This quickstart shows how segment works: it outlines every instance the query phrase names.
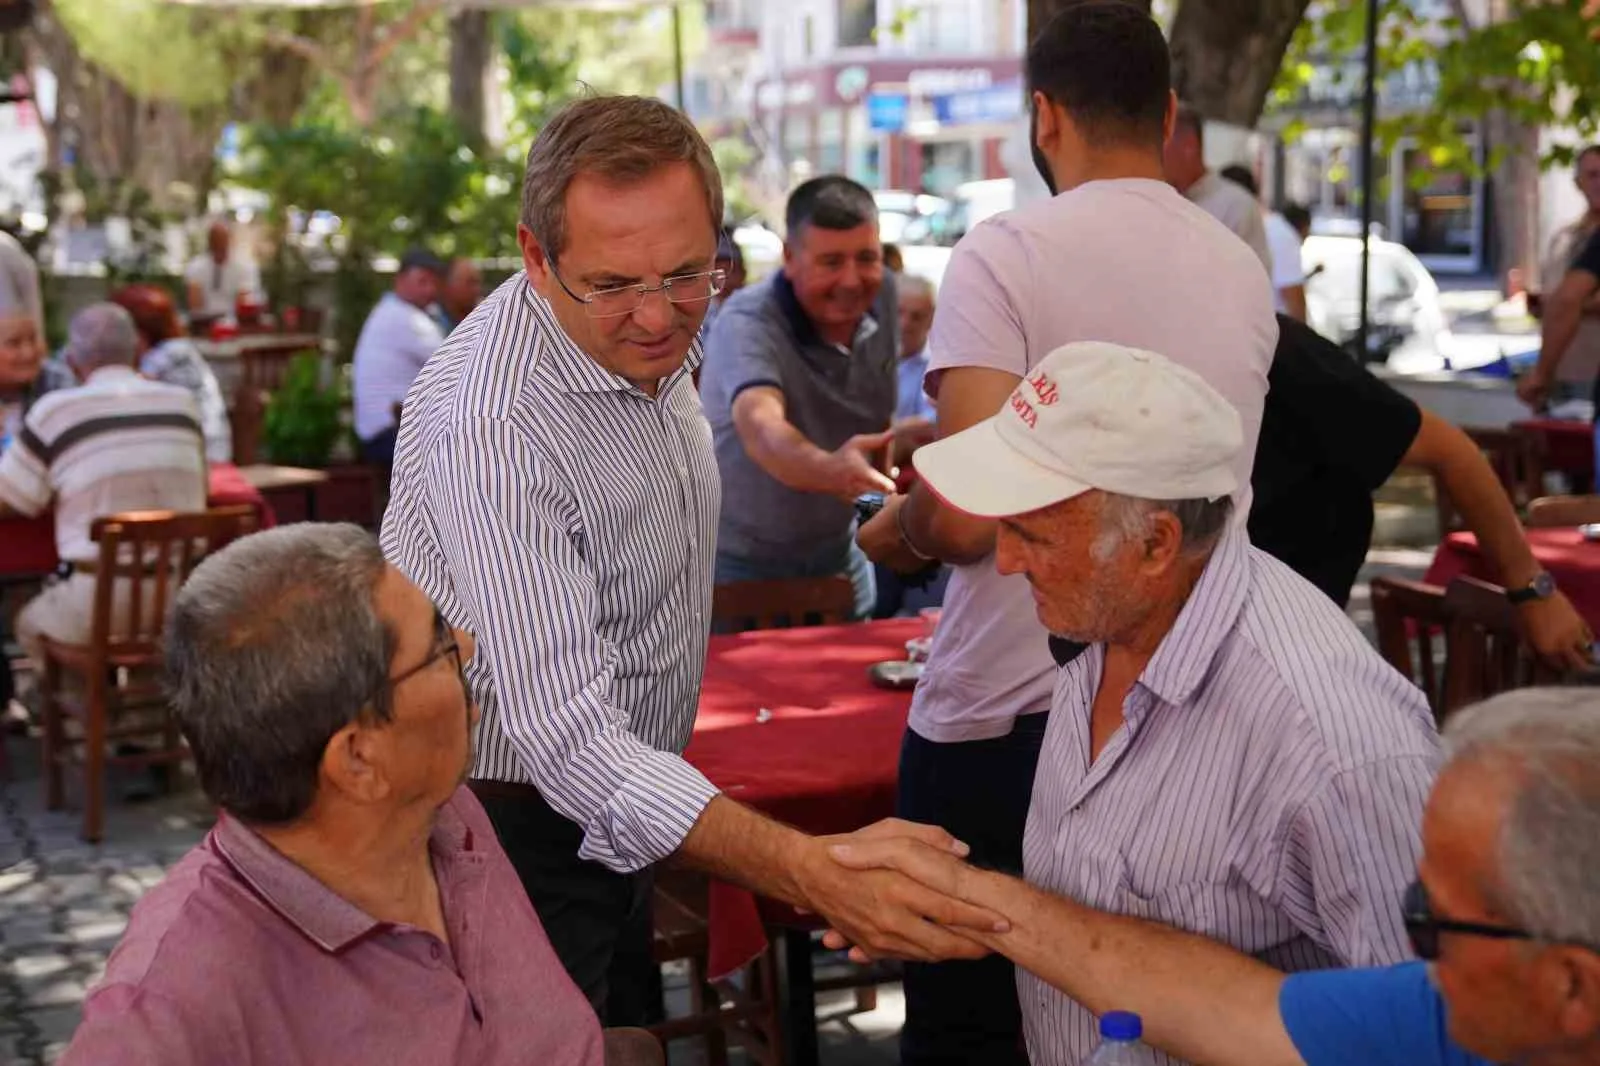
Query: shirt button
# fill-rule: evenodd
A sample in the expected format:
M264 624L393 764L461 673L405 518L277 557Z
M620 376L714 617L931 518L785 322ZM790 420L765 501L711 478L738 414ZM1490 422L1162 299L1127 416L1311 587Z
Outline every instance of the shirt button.
M442 948L437 944L432 944L429 949L432 960L438 963L442 958Z

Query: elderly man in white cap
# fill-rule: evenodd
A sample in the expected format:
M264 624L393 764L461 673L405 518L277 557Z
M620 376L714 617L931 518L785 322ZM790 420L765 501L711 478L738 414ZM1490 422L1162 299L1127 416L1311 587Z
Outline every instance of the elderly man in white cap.
M1440 759L1438 738L1422 695L1375 653L1347 617L1313 586L1251 544L1230 515L1243 436L1238 411L1196 374L1158 354L1101 343L1078 343L1057 349L1019 386L999 415L917 452L916 467L931 490L958 511L1000 520L995 559L1001 572L1025 574L1060 667L1025 834L1024 871L1028 881L1092 907L1153 919L1223 940L1285 971L1398 962L1409 955L1396 901L1416 870L1421 810ZM1019 987L1031 1060L1036 1064L1079 1062L1097 1041L1094 1015L1041 980L1023 972Z

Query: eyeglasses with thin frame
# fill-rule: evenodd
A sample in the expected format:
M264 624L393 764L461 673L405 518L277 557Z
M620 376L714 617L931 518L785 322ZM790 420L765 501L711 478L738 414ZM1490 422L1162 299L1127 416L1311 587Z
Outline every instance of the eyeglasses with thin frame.
M1443 919L1434 914L1430 898L1424 885L1418 879L1405 890L1402 903L1403 922L1415 954L1424 961L1435 961L1439 958L1440 935L1445 933L1508 940L1542 940L1546 939L1526 930L1508 926ZM1597 947L1579 942L1567 941L1554 941L1554 943L1600 951Z
M433 650L422 662L386 680L384 688L391 691L447 656L453 657L455 669L465 692L466 686L463 661L459 642L449 624L439 614L435 621L435 638Z
M671 303L682 305L706 302L722 292L726 284L727 271L719 268L697 273L667 277L658 285L635 284L592 290L582 296L568 286L555 266L555 260L545 252L553 276L563 290L573 299L583 305L590 318L614 318L633 314L643 305L645 296L661 291Z

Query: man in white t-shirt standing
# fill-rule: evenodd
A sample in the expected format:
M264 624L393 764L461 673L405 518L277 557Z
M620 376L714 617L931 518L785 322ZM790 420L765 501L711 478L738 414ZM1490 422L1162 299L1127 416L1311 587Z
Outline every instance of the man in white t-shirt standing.
M1303 322L1307 320L1305 285L1306 280L1302 260L1302 244L1310 229L1309 211L1294 204L1287 204L1282 212L1272 210L1260 203L1259 185L1253 172L1245 165L1235 164L1224 168L1220 173L1223 178L1238 186L1256 200L1264 225L1266 239L1270 255L1270 274L1275 295L1277 311Z
M1057 196L983 222L962 239L950 259L933 327L928 382L936 401L939 435L944 438L994 415L1047 354L1068 342L1098 340L1164 352L1196 372L1238 409L1245 437L1237 481L1247 487L1277 333L1268 278L1252 251L1164 180L1162 151L1176 113L1166 41L1150 16L1119 0L1090 0L1059 12L1030 47L1026 62L1032 102L1036 162ZM889 500L880 515L861 530L860 543L872 558L911 573L935 557L955 566L928 664L914 699L900 767L900 815L947 828L970 846L975 863L1020 872L1023 834L1056 668L1025 577L999 575L994 564L995 523L959 514L921 486ZM907 966L902 1063L1022 1064L1019 1006L1009 964L993 958L975 962ZM1237 512L1241 523L1248 510L1248 490L1242 490Z
M1273 266L1264 224L1256 197L1208 168L1204 158L1204 117L1188 104L1179 104L1175 123L1164 148L1163 161L1166 179L1190 201L1220 221L1249 246L1269 272Z
M185 271L189 313L193 316L205 318L225 318L234 316L239 296L255 297L261 287L259 275L253 264L233 256L230 230L226 223L220 220L212 223L207 229L207 251L192 259Z

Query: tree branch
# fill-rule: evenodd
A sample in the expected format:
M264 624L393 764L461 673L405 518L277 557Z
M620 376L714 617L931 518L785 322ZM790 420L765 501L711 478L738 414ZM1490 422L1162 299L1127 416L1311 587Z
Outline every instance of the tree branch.
M326 68L327 64L327 51L318 43L312 39L273 27L264 28L264 40L273 47L299 55L320 67Z
M420 30L423 23L442 7L442 0L419 0L404 17L389 24L384 28L378 41L369 54L362 59L363 66L371 70L378 69L397 46Z

